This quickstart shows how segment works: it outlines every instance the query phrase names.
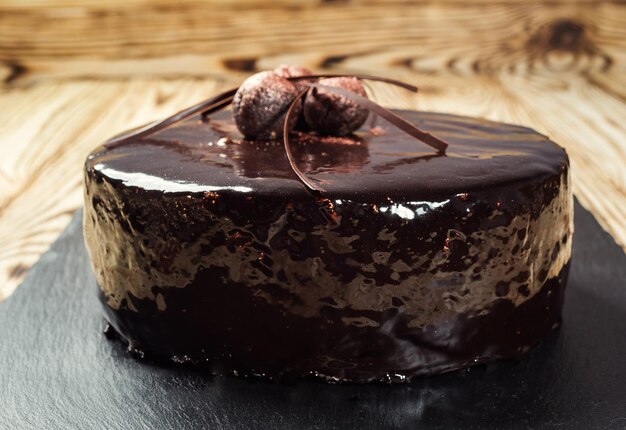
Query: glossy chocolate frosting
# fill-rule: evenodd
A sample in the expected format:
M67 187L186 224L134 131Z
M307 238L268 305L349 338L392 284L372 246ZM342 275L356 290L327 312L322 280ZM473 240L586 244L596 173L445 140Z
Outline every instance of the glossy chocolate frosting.
M381 121L370 120L355 136L345 138L298 135L292 139L292 150L301 170L327 190L319 197L306 190L290 168L281 141L243 141L226 111L206 123L197 117L143 140L99 147L86 162L85 234L107 319L133 351L153 357L204 366L214 371L269 376L314 376L330 381L405 381L417 375L438 373L496 359L520 357L559 323L571 249L572 204L567 155L561 147L528 128L451 115L409 111L395 112L451 144L444 156Z

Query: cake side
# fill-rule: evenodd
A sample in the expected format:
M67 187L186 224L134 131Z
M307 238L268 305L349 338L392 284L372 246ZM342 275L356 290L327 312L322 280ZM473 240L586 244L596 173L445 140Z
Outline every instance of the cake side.
M542 157L547 152L540 145L551 145L554 156L535 161L508 155L510 167L535 171L512 178L506 173L491 172L480 187L472 183L464 193L462 176L446 190L434 189L431 199L424 199L429 189L416 172L397 188L421 187L427 189L404 193L405 199L376 191L345 197L345 190L320 197L292 191L294 179L277 167L270 176L271 165L249 157L266 170L263 176L250 180L250 163L230 173L247 182L231 187L206 184L194 191L192 183L152 174L134 177L107 164L112 155L107 149L96 152L86 163L85 234L108 320L133 349L161 359L205 364L219 371L234 371L271 377L312 375L333 380L367 381L393 379L398 382L417 375L436 373L484 361L521 356L559 322L571 248L572 204L567 158L562 150L542 137L535 142ZM311 165L313 173L324 174L323 168L348 177L370 161L356 146L334 167ZM289 184L270 195L255 189L267 185L267 176L274 177L274 184ZM366 144L368 153L392 150L372 137ZM236 145L230 154L241 154L247 147L226 140L223 146ZM511 143L503 138L501 150L509 155ZM193 126L188 128L188 142L198 138ZM404 170L406 157L398 155L394 162ZM315 142L308 142L310 152L316 155ZM369 174L386 177L385 170ZM453 152L449 166L456 166Z

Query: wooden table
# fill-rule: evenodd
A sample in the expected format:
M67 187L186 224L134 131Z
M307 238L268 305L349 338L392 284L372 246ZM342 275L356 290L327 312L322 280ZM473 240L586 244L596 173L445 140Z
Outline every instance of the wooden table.
M271 2L247 0L186 1L106 0L73 1L32 0L27 8L22 0L1 0L0 9L0 298L9 296L41 253L52 243L82 202L82 164L88 152L113 134L166 115L208 97L227 86L238 83L251 72L271 68L282 63L300 64L321 71L379 74L416 83L422 89L416 97L381 85L375 88L376 98L385 105L457 113L528 125L548 135L565 147L571 156L575 195L622 247L626 247L626 6L618 1L492 1L448 0L436 2L275 0Z

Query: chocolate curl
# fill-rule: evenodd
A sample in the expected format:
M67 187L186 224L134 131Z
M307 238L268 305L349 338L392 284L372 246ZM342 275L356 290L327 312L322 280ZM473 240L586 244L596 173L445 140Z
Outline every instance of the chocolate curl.
M118 144L126 142L130 140L140 139L162 130L202 112L204 116L209 115L222 109L231 103L238 88L234 88L220 94L181 111L161 121L149 124L140 128L113 138L106 143L109 144Z
M283 128L283 140L285 152L291 168L292 170L307 189L314 194L318 194L324 192L324 189L319 186L306 176L298 167L290 147L289 134L289 128L290 120L293 114L295 107L305 95L308 91L308 87L300 91L296 97L295 97L286 113Z
M369 75L361 75L339 74L313 74L315 75L298 76L285 78L291 81L296 81L312 79L342 77L355 78L363 80L368 80L380 82L397 86L403 88L412 92L418 92L418 87L412 85L404 82L388 78L381 77Z
M411 123L407 121L398 115L386 109L369 99L360 96L350 91L340 88L317 84L308 84L309 87L322 89L333 92L352 100L382 117L395 126L406 133L437 150L439 153L444 154L448 146L448 143L428 133L421 130Z

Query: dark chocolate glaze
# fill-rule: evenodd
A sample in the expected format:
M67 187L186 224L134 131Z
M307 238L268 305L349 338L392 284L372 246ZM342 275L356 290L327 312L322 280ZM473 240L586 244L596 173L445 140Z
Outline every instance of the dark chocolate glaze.
M372 123L350 138L293 137L292 150L301 170L328 190L321 197L310 194L291 171L281 142L243 142L225 112L207 124L196 118L145 140L101 147L86 162L85 235L108 321L134 351L151 357L201 365L219 372L229 371L273 378L284 376L316 376L329 381L405 381L417 375L437 373L496 359L520 357L559 322L571 248L572 206L567 154L547 138L527 128L443 114L396 111L417 125L451 143L445 157L382 122L372 130Z

